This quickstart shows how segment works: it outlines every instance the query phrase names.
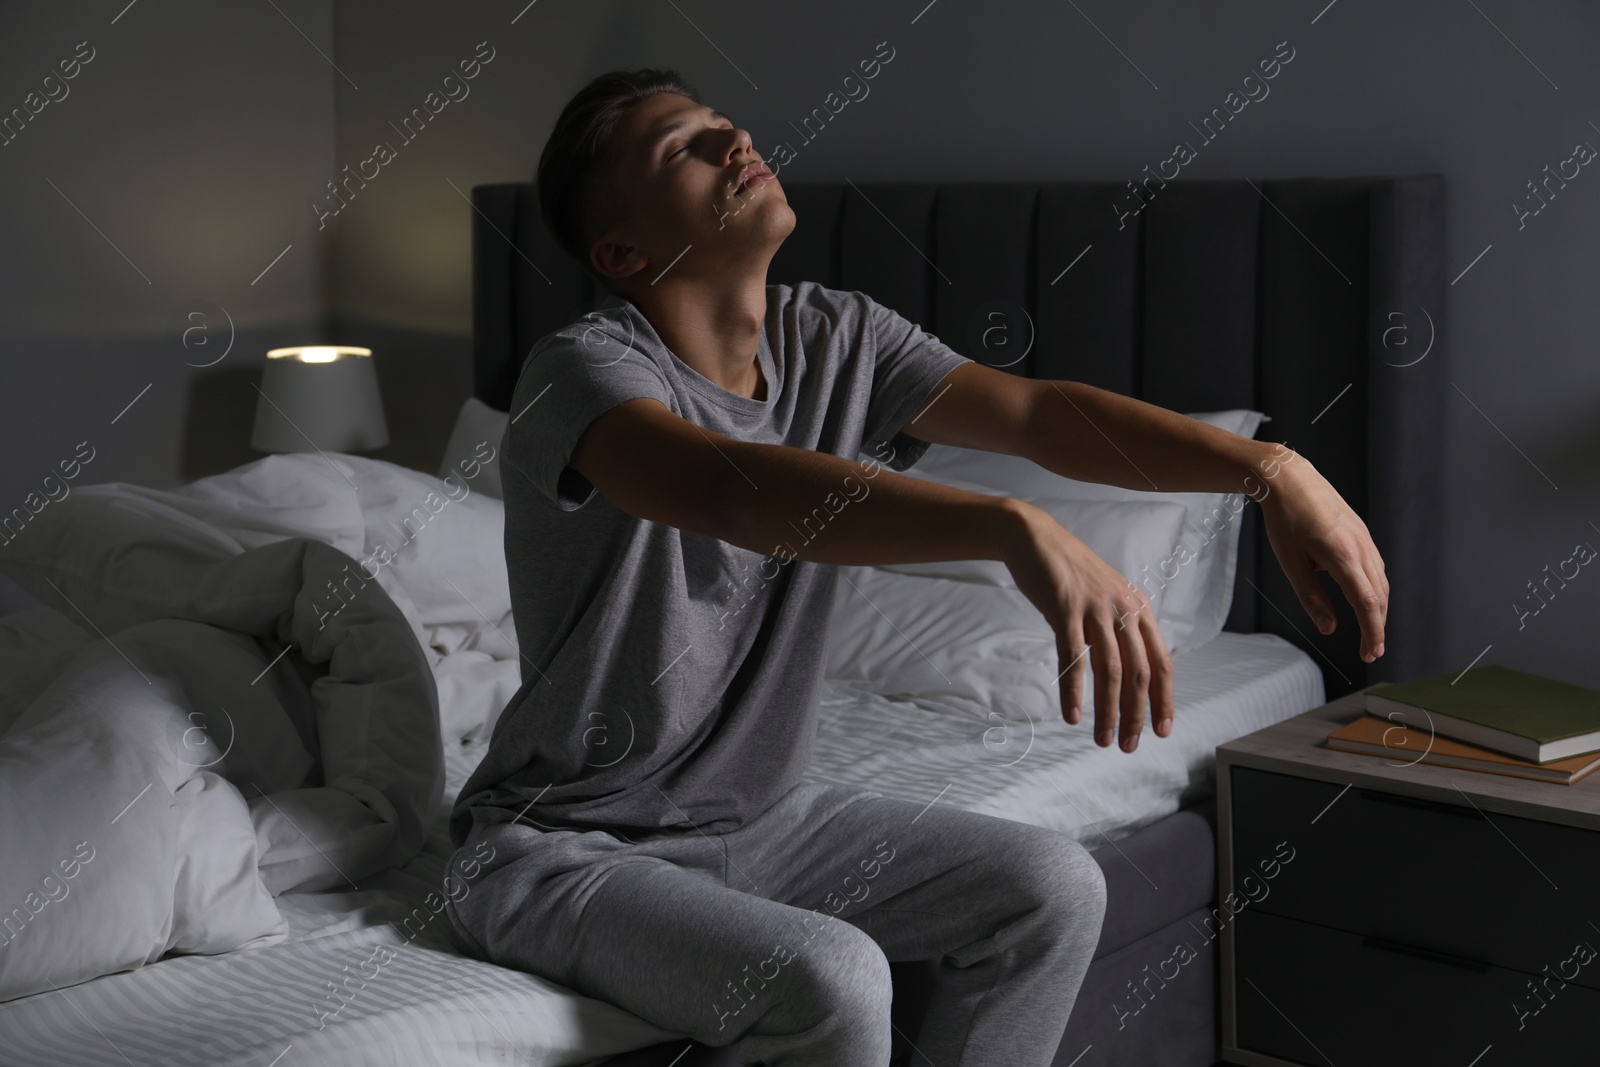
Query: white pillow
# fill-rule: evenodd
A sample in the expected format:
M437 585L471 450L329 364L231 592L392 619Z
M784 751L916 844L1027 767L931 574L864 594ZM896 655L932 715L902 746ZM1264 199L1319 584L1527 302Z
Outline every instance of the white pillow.
M438 475L442 479L454 472L473 480L476 488L487 495L503 499L502 483L498 452L509 421L509 413L496 410L474 396L464 402L446 446Z
M1088 501L1063 498L1035 497L1028 501L1044 509L1109 565L1145 590L1160 624L1161 608L1167 592L1160 582L1149 580L1149 573L1159 561L1170 555L1188 511L1178 503L1156 500L1134 501ZM963 581L1009 589L1018 588L1008 568L1000 561L982 559L920 563L879 564L879 569L897 573Z
M197 768L195 748L179 743L190 724L182 688L159 676L144 677L108 640L98 640L85 647L0 740L0 903L0 1001L41 992L151 963L167 953L216 953L277 943L287 937L288 925L257 874L257 838L244 797L218 774Z
M840 566L828 628L826 678L859 683L876 693L905 700L936 693L942 703L969 706L980 719L992 713L1007 720L1043 722L1060 715L1057 655L1054 634L1030 601L1016 589L898 573L877 567Z
M1086 501L1178 503L1186 510L1179 534L1159 555L1131 564L1132 574L1105 556L1094 542L1074 532L1127 577L1138 582L1157 608L1163 634L1173 654L1204 644L1219 633L1228 616L1233 594L1241 513L1247 498L1241 493L1155 493L1063 478L1025 458L934 444L907 474L959 488L1040 502L1071 530L1062 515ZM1250 438L1267 417L1259 412L1237 409L1222 412L1190 414L1196 419Z

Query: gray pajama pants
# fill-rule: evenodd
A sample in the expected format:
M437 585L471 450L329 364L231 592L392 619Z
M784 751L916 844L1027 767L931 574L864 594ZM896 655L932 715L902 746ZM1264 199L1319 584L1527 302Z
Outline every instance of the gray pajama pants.
M1098 864L1083 846L1054 831L938 804L926 808L868 791L801 782L760 816L721 836L692 831L630 842L604 832L543 831L525 821L478 827L457 855L488 860L446 910L467 948L482 959L536 974L711 1046L731 1045L741 1062L781 1067L885 1067L891 1047L889 962L939 959L939 978L922 1028L909 1036L914 1065L1048 1067L1098 942L1105 905L1105 883Z

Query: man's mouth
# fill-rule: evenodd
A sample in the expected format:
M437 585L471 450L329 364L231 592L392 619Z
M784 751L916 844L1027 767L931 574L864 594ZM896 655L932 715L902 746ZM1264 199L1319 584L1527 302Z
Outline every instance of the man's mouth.
M740 179L730 195L737 196L743 192L755 189L776 179L765 163L758 162L744 166L740 173Z

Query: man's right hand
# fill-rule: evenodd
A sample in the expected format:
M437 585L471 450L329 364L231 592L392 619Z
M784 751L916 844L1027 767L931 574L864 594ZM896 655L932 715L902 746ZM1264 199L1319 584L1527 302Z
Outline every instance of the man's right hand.
M1021 592L1035 605L1055 632L1059 663L1063 666L1060 688L1063 716L1069 725L1080 722L1085 654L1094 671L1096 743L1105 748L1119 728L1122 750L1133 752L1144 723L1147 701L1152 708L1156 736L1169 736L1174 715L1172 661L1147 596L1041 508L1017 501L1021 520L1005 547L1005 562Z

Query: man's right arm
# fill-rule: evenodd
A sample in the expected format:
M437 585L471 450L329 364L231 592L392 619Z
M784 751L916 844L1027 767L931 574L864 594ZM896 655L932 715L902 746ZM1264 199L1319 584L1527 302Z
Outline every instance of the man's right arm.
M1064 677L1061 690L1064 719L1079 722L1085 641L1093 654L1098 743L1108 745L1119 715L1124 748L1142 729L1146 699L1153 705L1158 736L1171 732L1171 661L1146 597L1043 510L1018 500L961 490L811 450L734 439L696 426L653 399L638 398L619 404L594 419L580 436L568 463L616 507L631 514L771 556L784 547L800 560L846 565L985 559L1004 561L1022 591L1054 628Z

